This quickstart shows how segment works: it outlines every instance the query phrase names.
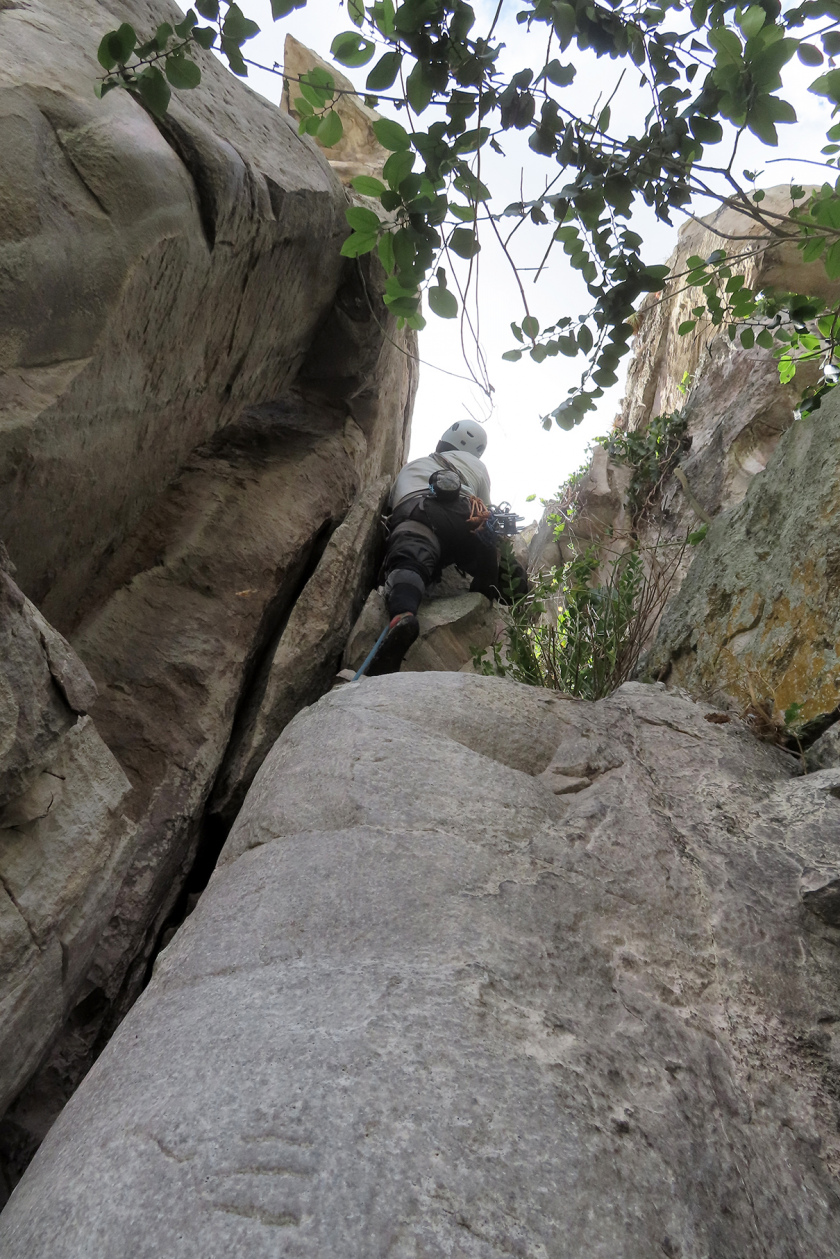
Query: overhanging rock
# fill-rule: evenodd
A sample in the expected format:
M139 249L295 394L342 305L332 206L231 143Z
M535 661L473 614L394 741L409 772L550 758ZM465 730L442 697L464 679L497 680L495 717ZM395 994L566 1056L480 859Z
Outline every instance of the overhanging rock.
M54 1127L0 1220L3 1259L218 1259L230 1255L363 1259L428 1255L649 1259L655 1255L756 1259L834 1259L838 1213L836 1086L840 931L807 907L806 895L838 878L840 770L797 777L797 761L755 739L739 723L711 724L703 707L636 682L597 704L566 700L501 679L429 672L373 679L335 691L292 721L258 774L206 895L158 963L155 977ZM589 780L575 794L555 795L553 767Z

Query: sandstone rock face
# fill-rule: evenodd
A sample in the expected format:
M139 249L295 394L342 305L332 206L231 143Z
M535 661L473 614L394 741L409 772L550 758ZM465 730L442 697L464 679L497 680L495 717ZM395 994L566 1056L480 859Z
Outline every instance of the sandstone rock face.
M465 582L452 569L445 572L443 582L426 595L419 610L420 636L408 651L401 667L402 672L457 671L470 664L472 647L485 648L493 641L497 631L499 618L492 604L484 595L467 590L469 578ZM360 668L388 621L386 604L381 590L375 589L370 594L349 636L343 659L344 668L355 672Z
M840 606L836 596L840 574L838 526L840 519L840 397L832 392L819 410L787 430L763 474L753 480L742 503L715 520L697 552L685 582L667 609L646 667L654 675L697 694L728 698L741 706L767 701L778 716L792 703L803 704L803 722L833 714L840 700Z
M840 1064L834 1039L840 966L831 890L840 857L840 770L796 777L796 760L757 741L739 723L709 724L703 707L636 683L597 705L569 701L498 679L435 673L375 679L334 692L289 725L258 775L205 898L158 963L155 978L58 1121L0 1220L3 1259L136 1259L304 1256L582 1256L831 1259L836 1253L838 1141L834 1082ZM588 780L579 791L557 795L555 784L572 776Z
M280 733L304 705L329 689L338 668L343 649L360 604L363 591L369 588L378 554L381 515L392 479L382 478L366 488L331 538L314 572L296 602L275 647L267 653L236 722L210 804L210 812L233 820L255 775Z
M302 95L298 81L300 76L316 68L325 70L332 75L337 88L353 94L337 97L332 106L342 119L343 135L338 144L323 151L332 168L344 183L361 174L371 174L381 177L382 168L389 155L376 138L372 125L381 115L369 107L356 95L354 86L334 63L325 60L287 33L284 44L284 86L282 107L299 123L295 100Z
M99 937L110 917L128 857L133 828L123 811L131 784L86 715L97 694L91 677L69 645L49 626L16 586L7 568L0 566L0 1115L37 1065L68 1012L83 994L83 983Z
M347 194L313 141L299 138L292 121L204 55L200 89L176 96L165 122L157 122L123 92L95 101L96 48L103 31L129 20L143 36L177 12L167 0L24 0L0 7L0 102L4 139L0 185L0 268L11 280L0 298L0 535L8 545L21 588L42 610L14 595L13 682L0 660L0 785L8 845L15 841L13 895L30 879L44 903L32 947L45 947L38 972L24 944L9 953L19 1044L3 1086L41 1066L0 1126L0 1166L12 1180L142 985L163 930L182 916L195 856L212 850L264 752L299 705L318 699L338 663L345 635L365 595L374 507L405 455L417 376L413 333L399 330L382 303L378 262L341 259ZM228 814L204 814L237 718L259 730L247 751L239 738L240 773L226 772ZM299 595L312 615L321 589L321 622L304 613L309 637L292 649L281 641ZM63 786L60 820L50 787L60 753L73 768L73 790ZM335 549L349 532L357 549L346 566ZM26 862L19 856L18 828L29 834ZM258 692L270 674L270 713ZM41 977L18 983L18 963ZM25 634L26 672L14 652ZM355 524L340 528L358 499ZM0 605L0 646L8 617Z
M312 142L299 139L287 116L251 92L208 54L201 55L203 82L199 89L176 96L166 124L158 126L130 96L117 90L98 103L93 96L97 43L103 32L127 20L147 34L178 11L167 1L40 0L0 7L0 113L4 138L0 184L0 248L4 272L14 280L3 289L0 406L0 531L16 563L21 588L64 633L75 624L77 599L109 555L173 478L191 450L237 416L244 405L276 399L298 371L315 331L331 308L342 267L337 248L346 232L344 192Z

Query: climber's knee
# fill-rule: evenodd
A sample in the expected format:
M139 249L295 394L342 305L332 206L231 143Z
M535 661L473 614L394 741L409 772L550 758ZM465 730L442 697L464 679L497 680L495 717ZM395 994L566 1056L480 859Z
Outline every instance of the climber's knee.
M389 618L406 612L416 614L420 606L426 587L426 583L420 574L410 569L395 569L388 573L385 584L385 597Z

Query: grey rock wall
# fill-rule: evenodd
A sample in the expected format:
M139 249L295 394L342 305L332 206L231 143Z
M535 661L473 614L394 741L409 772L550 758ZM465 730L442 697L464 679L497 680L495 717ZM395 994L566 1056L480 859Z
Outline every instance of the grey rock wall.
M135 830L126 814L130 782L86 714L95 702L96 690L89 673L67 643L46 622L16 586L6 561L0 554L0 1115L38 1064L50 1042L82 992L99 936L110 919Z
M0 406L0 532L13 556L22 588L63 633L77 624L76 603L99 567L176 474L190 451L236 417L244 406L276 398L297 374L317 329L331 308L343 268L337 249L347 231L343 190L312 142L301 141L287 116L237 82L210 53L201 55L202 86L175 99L166 124L159 125L123 91L94 100L97 43L104 32L127 20L147 34L179 11L166 0L30 0L0 7L0 114L4 139L0 161L0 258L12 282L3 289Z
M792 703L801 704L800 722L824 721L837 713L840 697L840 606L837 595L840 570L838 527L840 520L840 394L835 390L818 411L794 424L782 437L764 472L752 481L742 502L714 520L676 597L670 603L644 668L666 682L742 709L759 704L767 705L769 714L778 720Z
M37 926L28 944L18 911L3 902L11 933L0 1000L13 1002L9 1033L16 1052L0 1063L0 1191L14 1179L142 986L159 943L189 907L236 809L206 818L206 806L238 718L240 730L258 708L267 659L282 655L271 676L280 701L267 713L262 747L229 782L238 804L263 752L299 706L319 698L338 664L346 629L362 601L375 546L371 503L404 460L416 381L413 333L398 328L381 301L378 262L341 259L347 195L318 148L283 114L203 54L201 88L177 95L163 123L122 92L94 99L101 34L127 20L145 36L178 11L166 0L25 0L0 6L0 270L7 279L0 302L0 531L17 569L28 626L41 643L24 668L0 659L0 803L5 849L16 842L7 894L30 904ZM62 741L74 742L72 807L37 820ZM329 609L294 651L279 646L302 591L312 604L320 580ZM361 515L352 566L337 565L331 587L321 559L355 502ZM0 599L0 641L11 612ZM2 1110L29 1076L4 1119Z
M821 888L837 879L840 854L840 777L834 769L799 778L796 760L758 741L739 723L712 724L704 707L634 682L599 704L570 701L499 679L432 672L375 679L334 692L291 722L258 774L205 897L157 964L155 977L54 1127L0 1220L3 1259L160 1259L299 1256L340 1259L437 1255L714 1259L828 1259L837 1253L839 933Z

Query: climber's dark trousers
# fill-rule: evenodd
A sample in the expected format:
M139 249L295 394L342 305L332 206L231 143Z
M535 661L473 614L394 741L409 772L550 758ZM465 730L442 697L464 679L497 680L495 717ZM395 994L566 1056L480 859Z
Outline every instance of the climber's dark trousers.
M478 536L467 523L470 512L469 502L464 496L452 503L442 504L424 495L415 495L399 504L390 518L390 532L384 564L386 602L390 618L405 612L417 614L426 587L440 578L441 570L450 564L456 564L473 577L471 588L494 598L498 581L498 559L495 545Z

